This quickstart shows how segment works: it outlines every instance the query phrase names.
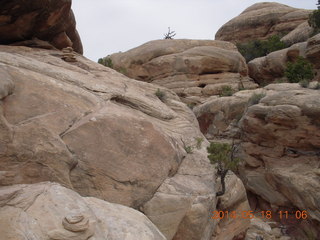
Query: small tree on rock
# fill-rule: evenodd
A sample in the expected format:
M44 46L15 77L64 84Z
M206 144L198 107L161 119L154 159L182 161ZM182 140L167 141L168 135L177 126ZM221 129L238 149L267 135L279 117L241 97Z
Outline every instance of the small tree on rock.
M217 172L217 173L220 177L221 182L222 190L216 193L216 196L221 196L225 193L226 189L225 184L225 178L229 170L236 170L237 166L239 165L240 159L235 157L234 156L235 150L235 146L233 142L232 145L225 143L217 143L211 142L210 146L207 149L208 153L209 153L208 157L211 163L212 164L216 164Z
M168 33L164 34L164 39L174 39L172 38L176 35L175 31L171 31L169 26L168 29Z

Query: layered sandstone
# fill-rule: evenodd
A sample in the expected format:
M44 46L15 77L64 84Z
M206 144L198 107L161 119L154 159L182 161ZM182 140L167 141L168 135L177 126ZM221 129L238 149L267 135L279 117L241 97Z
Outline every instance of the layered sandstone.
M209 239L215 225L210 218L210 211L215 208L215 200L214 172L207 158L206 147L208 143L201 133L196 119L188 107L171 91L154 85L130 79L112 70L77 55L77 62L65 62L62 58L64 53L60 51L24 47L0 46L1 103L0 110L0 186L35 183L45 181L53 181L75 190L83 196L91 196L143 210L168 239ZM160 100L156 95L157 89L161 89L165 97ZM195 147L198 138L204 139L201 147ZM187 147L194 150L187 152Z
M276 35L284 36L299 27L299 25L307 22L311 10L293 8L285 5L274 2L264 2L260 3L257 3L249 7L238 16L232 19L221 27L217 32L215 36L216 40L230 41L236 43L242 43L258 39L266 39L271 36Z
M142 81L153 83L173 90L186 102L191 102L195 103L200 102L212 95L217 95L221 94L223 86L229 86L233 91L237 91L241 88L254 88L257 86L247 77L248 73L247 66L244 59L233 44L224 41L202 40L179 40L170 39L166 40L158 40L149 42L123 53L116 53L106 57L112 64L113 68L132 78Z
M0 187L0 228L1 234L0 239L13 240L33 239L50 240L56 239L73 240L101 239L116 240L167 240L148 218L141 213L131 208L108 202L96 198L88 197L83 197L71 190L63 187L56 183L44 182L45 183L15 185L4 187Z
M20 1L22 0L6 0L1 1L0 12L0 44L9 44L33 46L47 48L49 48L53 46L59 49L67 47L72 47L77 52L81 54L83 53L82 43L76 28L76 23L74 15L71 9L71 0L58 0L54 1L46 0Z

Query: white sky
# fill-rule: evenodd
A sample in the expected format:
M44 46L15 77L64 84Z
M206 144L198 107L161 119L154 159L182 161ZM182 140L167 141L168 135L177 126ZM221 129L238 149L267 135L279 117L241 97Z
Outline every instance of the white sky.
M96 0L92 1L84 0L74 0L72 4L72 8L75 14L78 29L84 48L84 55L91 60L96 61L100 58L119 51L123 52L149 41L163 38L169 27L176 32L175 39L214 39L215 34L222 25L234 17L239 15L243 10L255 3L263 1L253 0ZM316 9L317 0L277 0L277 2L298 8L312 9Z

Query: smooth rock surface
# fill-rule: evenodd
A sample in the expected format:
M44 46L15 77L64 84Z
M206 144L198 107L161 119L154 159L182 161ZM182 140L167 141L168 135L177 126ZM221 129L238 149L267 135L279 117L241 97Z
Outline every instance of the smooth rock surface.
M141 213L131 208L93 198L85 198L73 191L54 183L45 182L31 185L16 185L5 187L0 187L0 230L1 234L0 239L13 240L33 239L46 240L60 239L67 240L85 240L89 239L104 240L167 240L148 218Z
M282 36L287 34L303 23L307 21L308 17L312 10L298 9L274 2L263 2L254 4L241 13L240 15L232 19L221 27L217 32L215 36L216 40L228 41L236 43L242 43L250 41L250 40L265 39L273 35L278 35Z
M247 76L247 66L244 59L233 44L221 41L205 40L170 39L168 40L161 40L151 41L140 46L123 53L116 53L105 58L112 62L113 68L132 78L142 81L151 82L156 84L174 90L186 103L196 103L201 101L212 95L219 95L223 86L229 86L235 91L242 87L253 88L257 87Z
M13 93L3 98L0 107L0 186L51 181L58 182L78 192L83 196L90 196L140 209L146 204L150 207L146 214L160 220L154 221L165 234L169 233L173 240L176 234L185 239L209 239L215 223L210 220L209 212L216 206L213 168L206 157L206 147L208 143L200 132L196 118L188 107L180 101L177 95L166 89L151 84L133 80L101 65L88 60L81 56L77 56L77 62L66 62L61 59L63 53L59 51L38 49L23 47L0 46L0 72L5 72L14 85ZM162 192L176 196L178 200L169 204L172 209L180 208L182 212L173 224L165 228L160 227L173 220L171 215L161 215L161 211L167 211L158 206L158 201L151 201ZM161 101L155 94L159 87L165 94L165 100ZM204 140L200 149L195 147L197 137ZM186 154L185 145L194 148L193 153ZM199 216L196 221L186 221L192 216ZM200 229L190 235L187 229ZM159 201L164 206L165 199Z

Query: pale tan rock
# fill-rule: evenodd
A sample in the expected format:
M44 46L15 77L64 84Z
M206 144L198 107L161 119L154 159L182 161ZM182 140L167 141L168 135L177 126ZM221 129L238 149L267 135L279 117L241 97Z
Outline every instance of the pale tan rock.
M249 88L257 88L251 79L247 77L248 72L245 60L237 50L236 46L228 42L208 40L192 40L180 39L178 40L158 40L149 42L123 53L116 53L106 57L112 61L113 68L132 78L142 81L150 82L174 90L183 100L188 98L190 103L193 97L197 97L197 101L201 101L214 94L218 91L211 90L221 84L231 86L237 92L244 84Z
M147 240L165 240L165 238L146 216L135 210L121 205L110 203L94 198L85 198L74 192L55 183L45 182L31 185L15 185L7 187L0 187L0 228L1 234L0 239L13 240L20 240L28 238L46 240L83 240L92 239L125 240L134 240L138 239Z
M320 34L318 34L313 37L309 39L308 39L307 43L306 52L306 57L312 62L315 67L316 68L320 68L320 60L319 56L320 52Z
M13 93L2 100L0 107L0 185L5 186L22 183L35 183L45 181L56 181L72 189L84 196L93 196L139 209L160 193L169 193L179 186L179 200L188 199L189 203L184 205L181 223L174 222L169 230L172 236L179 232L179 236L186 239L188 235L194 239L209 239L214 226L209 216L210 210L215 208L214 172L207 158L206 147L208 143L205 139L200 149L196 149L197 138L204 138L199 129L198 122L190 109L171 91L161 87L128 78L112 70L79 56L75 64L67 64L60 59L61 51L36 49L24 47L0 46L0 69L8 73L15 86ZM172 216L169 214L154 224L161 226L170 221ZM156 96L157 88L166 95L162 101ZM87 223L74 228L64 222L68 229L83 229ZM193 146L193 153L187 154L184 146ZM179 208L180 202L171 203L171 208ZM154 207L147 213L155 216ZM61 232L52 232L53 236L60 236ZM186 229L194 229L192 236ZM195 217L200 216L195 220L186 221Z
M287 61L293 61L300 56L305 57L305 54L307 45L304 41L303 43L299 43L295 44L288 48L276 51L271 53L266 56L257 58L253 60L248 63L249 72L249 76L261 85L265 85L276 81L284 77L284 73L287 67Z
M299 25L293 30L283 37L281 38L281 42L282 41L288 45L292 45L296 43L303 42L307 41L309 37L312 33L314 31L312 27L310 27L307 21L305 21Z
M246 232L250 224L250 220L248 219L241 218L242 212L247 212L251 210L248 201L245 188L243 184L239 178L230 171L226 178L226 190L225 194L218 198L218 210L224 212L224 216L218 223L218 227L215 229L220 229L214 233L211 240L231 240L240 234Z
M238 16L232 19L221 27L217 32L215 38L216 40L220 40L240 43L247 42L251 40L261 39L265 39L273 35L279 34L280 35L287 33L293 30L302 23L307 21L311 10L298 9L274 2L263 2L261 3L257 3L248 8Z

